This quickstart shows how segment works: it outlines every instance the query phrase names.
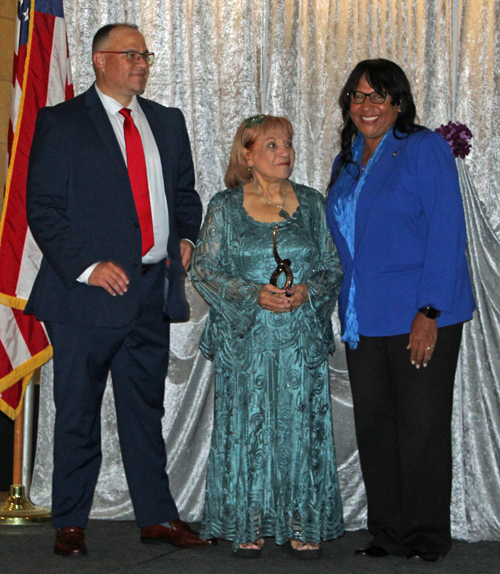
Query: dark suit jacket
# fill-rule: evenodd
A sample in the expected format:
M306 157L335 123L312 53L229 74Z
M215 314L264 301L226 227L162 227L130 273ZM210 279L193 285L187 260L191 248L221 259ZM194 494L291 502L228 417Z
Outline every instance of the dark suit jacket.
M141 281L141 233L125 161L107 114L93 85L87 92L58 106L42 108L38 115L30 156L27 187L27 214L29 226L43 254L43 260L25 311L35 315L40 320L110 327L123 327L131 321L138 309ZM189 311L183 293L184 272L180 254L180 237L196 241L202 215L201 201L194 188L194 172L189 140L183 116L179 109L165 107L143 98L138 98L154 135L161 158L169 215L169 233L168 248L170 287L167 304L169 314L173 320L187 320ZM111 260L124 269L131 281L126 295L112 297L104 289L89 286L76 280L94 262ZM155 297L148 304L157 321L163 320L163 268L156 266L159 288Z
M368 175L358 199L355 224L355 253L353 258L333 214L332 204L335 199L335 183L330 191L327 203L327 215L329 226L337 246L345 275L344 283L339 298L339 313L343 331L351 281L355 277L355 304L360 334L367 336L388 336L410 333L413 318L421 307L431 306L442 311L436 322L439 327L470 320L475 306L466 256L466 227L457 170L449 145L437 133L424 129L406 137L401 133L397 139L391 130L378 161Z

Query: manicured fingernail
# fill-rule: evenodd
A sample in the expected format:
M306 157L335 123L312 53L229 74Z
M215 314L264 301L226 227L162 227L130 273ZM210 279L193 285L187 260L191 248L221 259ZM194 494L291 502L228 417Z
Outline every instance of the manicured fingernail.
M412 365L415 365L415 361L413 360L411 360Z
M419 369L420 368L420 364L416 365L416 368Z
M424 363L423 366L424 368L427 367L427 363Z

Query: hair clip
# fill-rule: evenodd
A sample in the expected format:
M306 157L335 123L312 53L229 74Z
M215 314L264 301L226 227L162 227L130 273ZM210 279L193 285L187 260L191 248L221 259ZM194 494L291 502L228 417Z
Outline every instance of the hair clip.
M262 114L258 114L245 119L245 128L248 129L256 125L259 125L263 123L266 117L266 115Z

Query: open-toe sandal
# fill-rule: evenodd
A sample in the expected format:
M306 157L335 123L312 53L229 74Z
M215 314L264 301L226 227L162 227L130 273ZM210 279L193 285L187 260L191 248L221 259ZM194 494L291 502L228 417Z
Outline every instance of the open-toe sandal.
M320 547L313 549L306 549L302 550L294 548L289 539L282 547L285 552L291 556L296 559L303 560L318 559L322 558L323 554L323 549Z
M239 558L244 558L249 559L260 558L262 554L262 546L257 548L239 547L237 550L233 551L233 556Z

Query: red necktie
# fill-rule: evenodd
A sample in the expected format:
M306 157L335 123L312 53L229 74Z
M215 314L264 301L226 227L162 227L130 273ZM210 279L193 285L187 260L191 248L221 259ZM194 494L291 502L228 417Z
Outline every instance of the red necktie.
M147 172L143 146L140 134L131 115L131 109L124 108L119 111L125 117L124 126L124 132L126 147L128 172L133 193L142 234L142 254L143 256L154 246L154 237L152 216L148 185Z

